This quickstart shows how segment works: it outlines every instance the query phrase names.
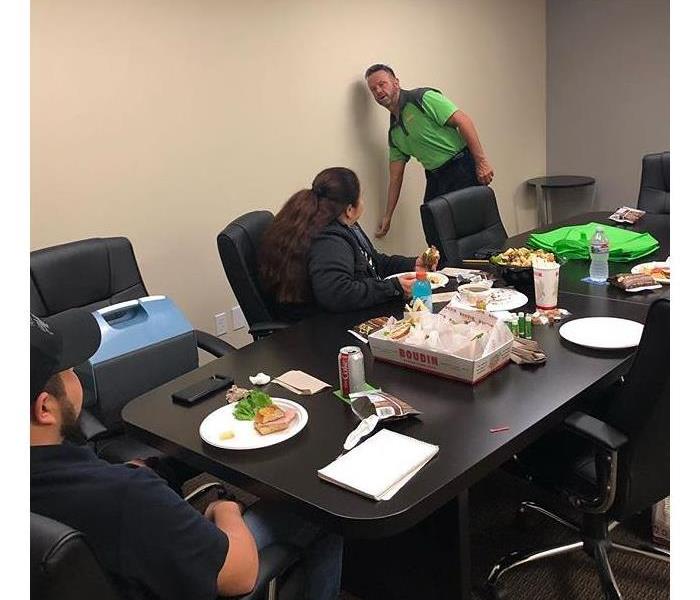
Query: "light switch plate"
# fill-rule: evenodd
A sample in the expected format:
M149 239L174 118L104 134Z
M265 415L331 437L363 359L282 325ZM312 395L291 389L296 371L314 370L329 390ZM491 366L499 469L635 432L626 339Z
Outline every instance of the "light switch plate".
M232 327L234 331L241 329L246 327L247 325L243 312L240 306L236 306L231 309L232 321Z
M226 313L220 313L214 315L215 323L215 330L217 336L222 336L228 332Z

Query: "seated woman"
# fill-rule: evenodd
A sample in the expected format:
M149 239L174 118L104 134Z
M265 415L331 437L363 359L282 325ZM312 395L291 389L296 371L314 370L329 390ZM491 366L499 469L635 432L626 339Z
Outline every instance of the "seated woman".
M357 222L364 210L364 201L360 193L359 179L351 169L334 167L324 170L315 177L311 189L300 190L287 201L263 236L259 261L259 275L262 288L276 306L278 317L287 320L298 320L319 311L341 312L362 309L410 295L414 277L400 277L384 280L388 275L415 270L422 265L417 258L379 254Z

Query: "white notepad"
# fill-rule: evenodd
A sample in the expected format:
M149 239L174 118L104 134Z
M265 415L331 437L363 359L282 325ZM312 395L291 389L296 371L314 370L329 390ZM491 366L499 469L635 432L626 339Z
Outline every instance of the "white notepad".
M376 500L388 500L420 470L438 451L440 447L386 429L382 430L349 452L318 471L319 477L347 489Z

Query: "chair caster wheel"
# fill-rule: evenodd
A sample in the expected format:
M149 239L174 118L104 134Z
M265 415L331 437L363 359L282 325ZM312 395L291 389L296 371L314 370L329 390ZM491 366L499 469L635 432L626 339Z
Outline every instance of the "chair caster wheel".
M532 512L520 506L517 510L515 515L514 524L518 529L523 530L527 530L532 529L533 525Z
M489 600L507 600L507 595L503 592L502 588L496 585L490 585L486 584L484 588L485 596Z

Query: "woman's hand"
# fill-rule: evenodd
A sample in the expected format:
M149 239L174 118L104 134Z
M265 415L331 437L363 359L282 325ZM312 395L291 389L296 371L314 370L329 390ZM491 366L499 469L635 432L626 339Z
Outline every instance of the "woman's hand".
M410 298L412 295L412 288L413 284L416 279L415 274L410 275L398 277L400 283L404 293L404 297Z

